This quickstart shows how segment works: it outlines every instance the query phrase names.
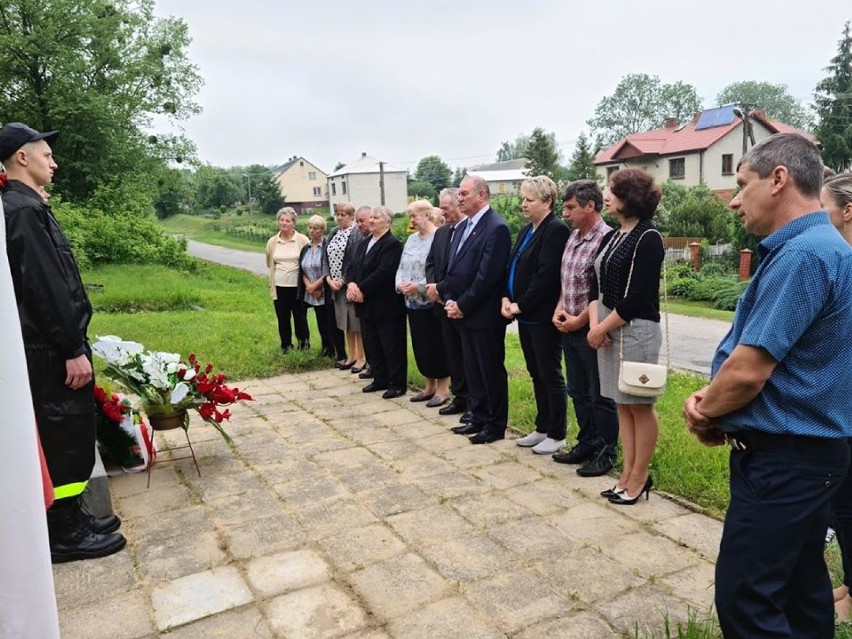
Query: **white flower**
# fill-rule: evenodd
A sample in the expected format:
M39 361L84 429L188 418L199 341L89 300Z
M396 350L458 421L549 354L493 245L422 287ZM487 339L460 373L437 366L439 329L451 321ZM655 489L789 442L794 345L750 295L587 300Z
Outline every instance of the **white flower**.
M183 378L184 380L189 381L193 379L196 375L196 372L194 368L187 367L185 364L180 367L185 371Z
M171 392L170 403L173 404L178 404L186 397L190 390L190 386L187 383L179 382Z
M125 341L116 336L98 336L98 341L92 345L93 353L106 361L110 366L123 367L132 360L134 355L143 351L144 347L137 342Z

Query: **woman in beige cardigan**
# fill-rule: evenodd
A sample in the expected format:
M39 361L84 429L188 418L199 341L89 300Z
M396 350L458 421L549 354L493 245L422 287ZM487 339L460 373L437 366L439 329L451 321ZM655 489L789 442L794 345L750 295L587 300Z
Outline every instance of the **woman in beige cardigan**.
M304 235L295 231L296 212L292 207L284 207L277 213L279 232L270 238L266 246L266 264L269 270L269 284L277 319L281 350L285 353L293 349L291 324L290 319L292 314L297 342L300 349L306 349L310 340L305 305L299 302L297 292L299 269L299 258L302 248L309 243L309 239Z

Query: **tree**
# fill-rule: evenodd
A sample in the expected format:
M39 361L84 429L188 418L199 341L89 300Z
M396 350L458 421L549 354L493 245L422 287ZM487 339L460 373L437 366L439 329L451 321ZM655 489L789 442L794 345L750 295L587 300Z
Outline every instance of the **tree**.
M529 144L530 136L525 134L519 134L513 142L505 141L501 143L501 146L497 153L496 162L503 162L515 159L519 159L525 157L526 150Z
M408 194L416 199L426 199L435 204L437 203L438 192L430 181L422 180L412 180L408 182Z
M332 172L336 172L337 171L345 166L345 163L341 161L338 161L335 165Z
M180 19L154 17L154 0L4 0L0 5L0 121L22 121L40 130L59 130L61 134L54 150L59 169L56 175L57 191L72 201L84 201L100 188L121 183L126 177L156 170L156 164L185 157L193 150L186 140L146 135L155 115L174 122L200 110L193 100L202 83L196 67L188 61L186 51L190 41L186 24Z
M789 93L786 85L759 81L746 80L732 83L724 88L718 95L716 99L718 104L743 103L750 107L764 110L769 117L800 129L809 130L813 127L813 122L807 108Z
M237 176L226 170L210 165L203 165L196 171L194 180L196 189L195 198L198 205L203 208L212 209L219 209L232 206L239 201L247 201L247 185L241 183Z
M814 133L822 145L823 163L839 172L852 168L852 34L850 30L850 22L846 21L842 37L838 44L838 54L832 58L826 70L830 75L819 82L815 90L815 101L818 120Z
M155 211L157 217L163 219L183 212L188 209L193 198L193 193L190 181L190 176L187 171L162 166L157 179L157 195L153 203Z
M666 233L678 237L701 237L712 243L731 241L732 236L731 225L733 218L726 204L704 184L688 188L667 180L662 186L663 195L661 211L659 216Z
M461 182L464 178L467 173L467 167L456 167L452 179L452 186L458 188Z
M590 148L588 139L585 133L581 133L577 141L577 145L571 158L571 161L565 176L568 181L573 181L581 179L585 179L600 180L594 162L594 155Z
M276 214L285 204L285 198L281 192L280 187L273 174L268 168L258 164L254 164L244 168L238 167L245 179L251 181L251 193L253 202L256 202L261 212L271 215Z
M547 134L541 127L537 127L532 132L524 155L529 161L524 173L529 176L546 175L558 183L561 179L563 170L559 163L559 152L555 142L555 135L551 133Z
M437 193L451 184L452 176L452 172L449 166L437 155L433 155L422 158L418 164L415 173L415 180L431 183Z
M663 84L658 76L645 74L628 74L621 79L613 95L605 97L598 103L592 118L586 121L596 135L600 135L605 144L610 144L630 134L655 129L662 126L667 118L676 118L681 121L689 120L697 110L701 110L701 101L695 89L692 85L678 81L672 84Z

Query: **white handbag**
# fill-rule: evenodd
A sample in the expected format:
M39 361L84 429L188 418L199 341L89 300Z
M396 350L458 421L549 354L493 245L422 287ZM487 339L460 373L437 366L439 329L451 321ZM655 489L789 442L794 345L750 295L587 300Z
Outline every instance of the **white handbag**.
M646 397L654 397L663 395L666 389L667 375L670 364L670 346L668 324L666 280L665 273L665 262L662 267L664 281L664 298L666 305L665 314L667 356L667 365L624 360L623 345L623 327L620 333L620 348L619 355L620 365L618 381L618 388L620 392L628 395ZM655 229L648 229L642 235L637 242L632 259L625 291L626 296L632 276L634 264L639 242L646 233L653 232L660 233Z

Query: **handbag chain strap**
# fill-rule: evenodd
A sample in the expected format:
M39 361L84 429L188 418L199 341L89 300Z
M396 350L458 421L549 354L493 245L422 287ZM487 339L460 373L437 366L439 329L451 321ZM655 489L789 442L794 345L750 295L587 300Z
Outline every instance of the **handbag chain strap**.
M667 279L665 265L665 247L662 269L664 285L663 289L664 307L664 317L666 344L667 368L671 368L671 345L669 325L667 289ZM662 241L662 236L657 229L648 229L642 233L637 241L631 261L628 277L625 289L625 298L628 292L633 273L634 265L639 243L646 233L656 233L660 236ZM620 340L619 361L624 362L623 349L623 326L620 332Z

